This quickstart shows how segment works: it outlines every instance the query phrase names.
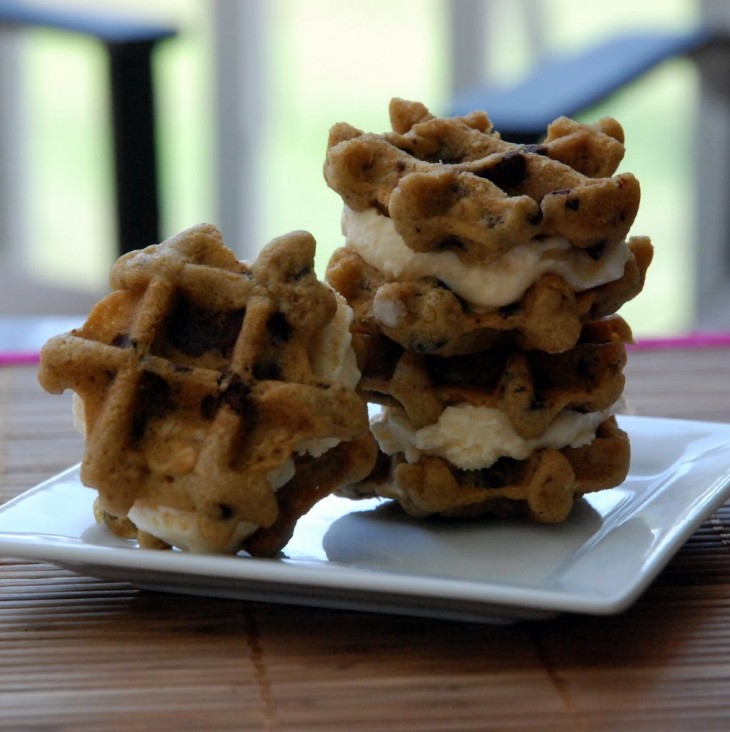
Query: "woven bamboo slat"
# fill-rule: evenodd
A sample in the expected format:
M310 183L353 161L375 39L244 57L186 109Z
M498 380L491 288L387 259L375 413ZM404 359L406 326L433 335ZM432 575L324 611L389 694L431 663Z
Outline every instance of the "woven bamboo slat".
M139 591L128 584L79 576L53 565L0 558L0 729L20 731L172 730L459 730L571 731L602 730L722 730L730 728L730 505L725 505L698 530L640 600L626 612L614 617L559 616L552 620L504 625L480 625ZM71 427L69 398L47 396L37 385L32 367L0 369L0 501L5 501L80 459L82 443ZM637 351L630 354L626 392L632 409L639 414L730 421L729 351L704 349L693 351Z

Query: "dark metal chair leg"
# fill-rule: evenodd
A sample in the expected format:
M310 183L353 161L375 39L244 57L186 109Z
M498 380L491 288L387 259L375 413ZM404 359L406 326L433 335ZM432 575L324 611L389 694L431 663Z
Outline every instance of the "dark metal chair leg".
M155 142L155 116L151 61L154 44L150 42L108 44L114 150L118 243L119 255L157 242L160 234L157 154Z
M64 7L27 5L16 0L0 0L0 25L6 27L28 28L43 27L94 38L103 43L109 58L116 194L117 249L119 254L160 241L160 223L154 98L152 74L152 53L158 43L175 35L175 29L103 11L95 12Z

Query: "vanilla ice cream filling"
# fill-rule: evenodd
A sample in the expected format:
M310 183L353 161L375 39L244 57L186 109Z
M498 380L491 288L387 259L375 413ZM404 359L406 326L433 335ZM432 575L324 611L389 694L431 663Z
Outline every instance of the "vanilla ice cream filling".
M409 248L396 230L393 220L372 209L357 212L345 206L342 218L342 229L347 245L357 251L366 262L380 271L390 280L413 280L425 277L436 277L477 311L501 307L518 301L529 287L545 274L555 274L564 278L576 293L620 279L631 253L626 242L622 241L608 248L597 262L585 251L572 247L567 239L559 236L530 241L512 248L498 258L484 265L466 264L453 252L416 252Z
M227 547L211 546L203 539L198 524L199 517L196 512L178 509L151 503L138 498L129 510L128 517L137 528L181 550L202 554L216 552L227 549L231 553L236 551L243 540L259 529L256 523L240 521L232 533Z
M496 408L463 404L446 407L436 423L417 429L402 409L386 409L372 421L371 428L383 452L390 455L402 452L408 462L415 463L424 455L439 456L460 469L473 470L488 468L503 456L521 460L527 459L535 450L542 448L562 449L568 447L581 447L592 443L599 425L616 412L617 406L599 412L583 413L567 410L561 411L544 433L535 439L525 439L519 436L505 413Z
M141 499L137 499L128 512L127 516L139 530L143 531L168 544L182 550L200 554L225 552L234 553L239 549L241 542L260 528L255 522L239 521L230 536L227 546L212 545L205 540L198 524L199 516L197 512L169 507ZM296 473L293 459L289 459L267 474L267 479L273 490L277 490L287 483Z
M313 371L321 379L340 383L354 389L360 378L360 373L357 367L355 354L352 345L352 337L350 328L354 315L352 310L342 295L336 291L332 290L336 298L337 308L334 316L316 335L309 348Z
M310 347L313 372L324 381L333 381L354 389L360 381L360 372L357 366L355 353L352 347L352 337L350 329L354 314L344 297L333 289L337 305L335 316L316 335ZM299 444L296 449L296 453L302 455L307 454L316 458L338 445L341 440L334 438L323 438L315 440L309 440ZM292 477L294 471L292 462Z

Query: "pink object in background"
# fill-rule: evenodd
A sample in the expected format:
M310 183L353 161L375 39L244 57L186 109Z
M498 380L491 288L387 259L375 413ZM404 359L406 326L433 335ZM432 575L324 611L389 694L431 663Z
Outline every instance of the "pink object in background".
M10 366L33 365L39 363L39 353L36 351L30 351L26 352L22 351L10 352L0 353L0 366Z
M705 333L698 333L677 337L655 338L639 338L635 344L629 346L629 348L636 349L681 349L704 348L726 348L730 347L730 332L709 332Z

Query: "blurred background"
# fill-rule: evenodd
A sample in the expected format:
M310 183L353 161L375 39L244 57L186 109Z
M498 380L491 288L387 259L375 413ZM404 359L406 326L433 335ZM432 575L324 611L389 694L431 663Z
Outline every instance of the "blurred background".
M434 113L447 113L464 73L486 84L505 85L518 81L544 54L589 46L611 33L636 28L689 30L709 18L720 24L730 3L689 0L587 2L576 0L462 0L474 17L463 47L454 24L454 0L106 0L65 0L52 3L54 9L116 13L175 30L175 35L157 44L152 57L160 199L160 232L163 237L204 220L221 226L229 246L250 260L269 239L292 229L309 229L318 241L318 272L321 276L330 253L343 242L339 228L341 201L323 182L322 167L329 126L344 120L369 132L388 130L387 104L392 95L423 101ZM117 255L112 145L107 58L102 44L92 38L42 27L0 26L0 315L33 312L83 313L105 288L109 269ZM638 335L672 335L698 328L725 327L723 307L702 320L697 282L698 199L697 124L700 95L699 69L693 59L682 57L663 62L641 78L580 117L591 122L609 113L623 123L628 151L620 170L633 172L642 183L642 207L631 233L651 235L657 252L643 295L622 310ZM26 0L25 6L49 7L49 1ZM473 68L463 71L464 56L474 59Z

